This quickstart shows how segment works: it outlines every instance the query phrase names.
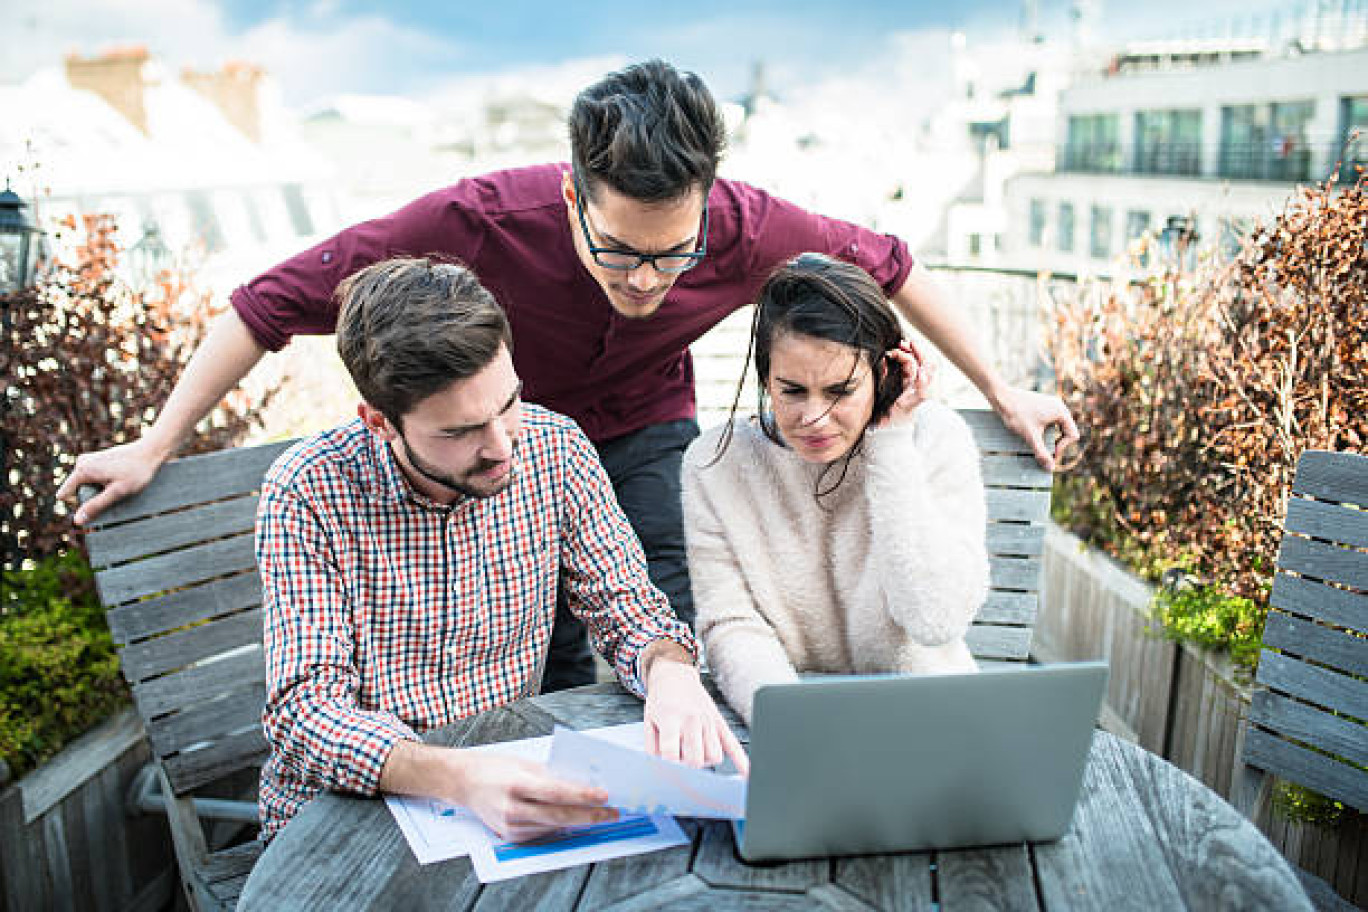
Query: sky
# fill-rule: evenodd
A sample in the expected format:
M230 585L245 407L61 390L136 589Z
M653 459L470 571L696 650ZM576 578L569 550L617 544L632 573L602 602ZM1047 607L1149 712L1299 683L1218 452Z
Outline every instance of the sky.
M16 82L72 52L92 54L119 44L142 44L174 68L214 69L230 59L263 64L277 80L288 104L299 108L340 93L402 94L421 99L440 95L444 87L467 76L553 66L581 58L636 60L657 56L701 73L721 98L735 98L745 90L755 61L764 60L768 83L776 89L858 71L874 74L893 60L897 40L912 35L926 47L958 30L985 42L1015 34L1022 19L1020 0L694 0L670 5L604 0L592 4L542 0L392 0L382 3L353 0L0 0L0 82ZM1186 28L1206 28L1290 4L1267 0L1154 0L1107 9L1104 0L1084 0L1099 4L1099 33L1106 38L1162 37ZM1066 36L1071 0L1039 0L1039 23L1048 34Z

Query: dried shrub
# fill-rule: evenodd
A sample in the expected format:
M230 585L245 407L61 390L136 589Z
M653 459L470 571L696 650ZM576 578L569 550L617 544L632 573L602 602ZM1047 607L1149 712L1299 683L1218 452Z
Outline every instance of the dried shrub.
M211 317L208 294L196 288L190 273L167 271L147 293L134 292L114 274L120 250L114 240L115 222L107 215L84 216L73 263L54 263L37 285L0 300L0 375L5 393L0 398L0 474L8 483L0 488L0 573L16 572L25 562L60 552L76 542L66 507L54 494L79 454L136 439L167 397L190 356L206 334ZM219 449L240 442L271 393L257 400L238 390L212 412L183 450L189 453ZM75 232L78 227L73 221L64 230Z
M1072 474L1062 479L1056 494L1067 524L1153 581L1166 572L1195 577L1203 599L1169 597L1164 618L1176 635L1204 630L1211 644L1237 643L1236 658L1248 664L1255 658L1291 479L1300 453L1306 449L1362 451L1368 441L1368 199L1362 177L1348 187L1331 183L1298 191L1272 223L1257 227L1241 252L1227 262L1209 255L1189 269L1169 263L1137 283L1084 286L1071 300L1057 300L1050 342L1062 394L1084 429ZM1193 617L1191 609L1205 606L1227 618Z

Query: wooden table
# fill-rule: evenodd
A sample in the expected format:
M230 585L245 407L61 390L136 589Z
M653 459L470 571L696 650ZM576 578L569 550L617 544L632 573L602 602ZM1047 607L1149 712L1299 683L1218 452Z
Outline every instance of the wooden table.
M730 827L719 822L681 821L693 845L481 886L467 858L419 867L384 803L327 793L305 807L264 852L245 887L239 909L252 912L312 909L456 910L661 909L725 910L848 909L958 909L1245 910L1307 911L1311 908L1290 867L1258 830L1215 794L1183 772L1142 749L1100 731L1095 736L1080 802L1070 833L1055 843L749 866L738 860ZM549 734L556 721L579 729L641 720L641 702L611 683L543 696L495 710L432 733L428 741L458 747Z

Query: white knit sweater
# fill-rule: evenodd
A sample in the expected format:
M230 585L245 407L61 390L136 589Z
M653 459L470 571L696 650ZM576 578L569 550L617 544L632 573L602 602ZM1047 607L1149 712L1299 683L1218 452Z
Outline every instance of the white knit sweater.
M760 685L793 681L799 673L950 672L976 670L963 637L987 594L984 496L977 449L966 423L946 406L929 401L919 406L910 424L871 431L836 492L817 501L814 492L821 469L768 439L754 420L737 419L731 444L720 461L710 466L725 425L707 431L690 446L683 463L683 501L689 565L700 633L711 670L728 702L750 723L754 693ZM825 489L839 473L839 463L822 481Z

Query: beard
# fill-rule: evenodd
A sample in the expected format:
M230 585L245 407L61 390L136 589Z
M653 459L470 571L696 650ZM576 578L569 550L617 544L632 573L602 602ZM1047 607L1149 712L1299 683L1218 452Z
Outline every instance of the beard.
M401 431L400 437L409 466L429 481L454 492L477 499L492 497L510 484L516 473L517 442L509 461L513 463L504 476L493 482L479 483L475 480L478 475L500 465L502 461L479 460L467 470L459 475L447 472L428 462L418 455Z

